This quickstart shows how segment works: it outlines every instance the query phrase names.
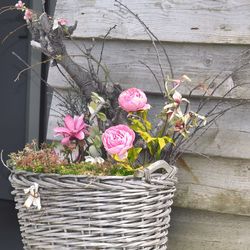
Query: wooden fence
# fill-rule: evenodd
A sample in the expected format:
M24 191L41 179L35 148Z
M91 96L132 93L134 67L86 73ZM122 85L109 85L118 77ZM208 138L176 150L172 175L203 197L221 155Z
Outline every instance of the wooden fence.
M244 105L231 111L224 116L198 141L190 148L190 153L185 155L179 163L179 180L170 232L170 250L250 250L250 244L250 105ZM195 85L207 82L217 76L217 79L208 91L212 91L226 76L230 76L216 92L216 99L210 101L207 107L212 108L231 86L242 85L232 92L223 105L233 104L250 97L250 67L248 63L250 57L248 52L250 41L250 0L192 0L123 0L123 2L141 18L160 40L169 55L176 77L186 74L192 79L192 83L182 86L181 92L187 94ZM66 18L71 22L78 21L78 27L74 34L75 42L67 41L67 48L76 61L85 66L86 61L81 55L78 46L82 46L83 41L88 44L95 38L94 54L98 55L101 49L103 37L111 26L117 25L116 29L111 32L105 44L103 60L110 70L113 80L122 83L124 88L134 86L146 91L153 106L152 114L158 110L163 104L159 94L159 90L152 75L140 61L146 62L159 77L160 73L154 48L144 29L134 17L125 10L114 5L114 0L58 0L55 16ZM51 67L48 82L63 94L69 88L64 79L55 69ZM53 139L52 129L57 121L51 112L47 139ZM191 98L192 105L196 106L202 97L200 90L194 92ZM169 66L162 52L160 58L165 72L169 72ZM56 108L56 98L52 104Z

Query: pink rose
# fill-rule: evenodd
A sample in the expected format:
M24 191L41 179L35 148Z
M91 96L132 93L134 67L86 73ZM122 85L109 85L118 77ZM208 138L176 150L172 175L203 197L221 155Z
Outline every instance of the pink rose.
M113 155L118 155L120 159L122 159L126 158L128 150L133 147L133 143L135 139L135 134L133 130L131 129L126 125L116 125L118 126L113 126L109 128L104 132L102 136L102 140L104 147L108 153L108 154Z
M147 104L147 98L144 92L139 89L135 88L129 88L121 93L118 99L119 105L121 108L127 112L134 112L142 110L145 110L150 108L150 106L151 105Z

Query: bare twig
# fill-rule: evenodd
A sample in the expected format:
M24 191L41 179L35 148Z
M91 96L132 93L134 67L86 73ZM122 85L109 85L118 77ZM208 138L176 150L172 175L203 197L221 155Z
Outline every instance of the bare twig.
M5 166L11 173L11 170L4 161L3 158L3 150L1 150L0 157L1 161L4 167Z
M64 97L54 88L45 80L41 77L39 73L35 72L37 71L35 70L31 67L31 69L34 73L45 85L59 96L61 97L59 98L62 98L63 101ZM20 60L25 66L29 67L32 65L30 65L24 60L15 52L12 52L12 54Z
M24 27L27 27L27 24L26 23L22 25L13 30L14 31L9 32L9 34L4 37L1 42L2 45L11 35L12 35L19 30Z
M162 49L165 56L169 65L170 69L170 76L173 80L174 76L174 74L172 65L169 57L167 52L165 48L161 42L157 37L150 29L141 19L138 15L131 10L125 5L118 0L115 0L115 2L119 5L117 6L121 6L125 9L136 18L145 29L151 40L152 40L152 37L157 41Z
M45 60L41 62L39 62L29 66L26 68L20 71L17 76L14 80L15 82L18 81L21 75L28 70L30 70L32 68L45 63L49 62L51 59L46 59L48 60Z
M164 92L163 91L160 83L156 75L149 65L148 65L144 62L140 60L139 59L139 63L140 63L146 67L151 73L155 79L157 83L159 88L162 95L164 96Z
M100 66L102 61L103 52L104 52L105 41L108 36L111 32L113 30L118 26L116 25L114 25L114 26L110 28L103 38L102 43L102 45L100 55L99 60L97 64L97 74L98 76Z

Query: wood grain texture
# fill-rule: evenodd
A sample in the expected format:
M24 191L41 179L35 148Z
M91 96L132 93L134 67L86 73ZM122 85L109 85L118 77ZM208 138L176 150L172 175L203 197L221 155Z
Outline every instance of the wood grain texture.
M124 0L121 2L126 5L132 10L139 15L144 22L150 27L161 41L181 42L214 43L249 44L250 28L249 30L250 6L248 0L221 0L217 1L209 0L195 0L191 1L185 0L136 0L132 1ZM109 36L112 38L138 40L149 40L144 29L135 18L126 11L118 7L114 6L114 0L84 0L61 0L57 2L56 11L56 16L66 18L72 21L78 20L79 24L74 36L79 37L102 37L111 26L117 24L117 29Z
M207 92L211 93L217 85L237 68L249 61L249 52L246 46L218 45L214 45L174 44L164 43L164 47L169 51L169 56L174 69L175 77L178 78L185 74L192 79L191 83L185 84L180 88L180 92L187 95L194 87L200 84L208 84L216 75L220 74ZM146 63L154 71L162 86L164 81L161 76L154 48L150 42L118 41L106 41L103 56L103 62L109 70L112 80L123 84L124 88L135 86L148 92L159 93L159 88L152 74L140 61ZM236 72L227 80L223 84L214 94L218 97L223 96L228 90L234 86L243 84L230 93L229 97L234 98L250 98L250 92L249 84L250 74L250 65L247 65ZM74 60L84 67L87 65L86 59L82 57L82 53L77 46L81 46L84 42L88 48L91 42L81 40L74 43L66 40L66 44L70 55L74 56ZM69 87L55 66L50 69L48 81L52 86L63 88ZM102 42L97 40L93 51L94 56L99 59ZM161 60L166 76L170 71L166 59L161 52ZM199 89L193 92L194 97L204 94L204 90ZM103 78L103 74L100 76Z
M217 212L250 216L250 160L233 159L218 157L205 157L185 154L179 161L177 165L179 168L178 176L179 182L177 186L177 192L175 198L175 206L196 209L200 209Z
M171 224L169 231L169 249L172 250L245 250L250 250L250 219L246 216L239 216L222 214L196 210L186 209L174 208L172 215Z

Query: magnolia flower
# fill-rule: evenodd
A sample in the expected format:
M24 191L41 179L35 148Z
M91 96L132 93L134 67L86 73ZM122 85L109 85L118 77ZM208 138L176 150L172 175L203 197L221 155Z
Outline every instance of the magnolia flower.
M29 187L29 188L24 189L24 193L29 195L24 204L24 205L26 208L30 208L33 204L34 207L37 207L38 210L41 210L41 204L40 195L38 191L39 187L40 186L36 183L32 183L34 184Z
M83 119L83 115L79 116L74 116L74 118L73 118L69 115L67 115L64 120L64 127L58 127L54 128L55 134L56 132L55 136L61 135L64 137L61 141L61 143L65 145L69 145L70 141L75 139L79 140L83 140L85 138L85 134L87 126Z
M135 88L131 88L124 91L119 95L118 102L120 107L127 112L134 112L142 110L146 110L150 108L150 106L151 105L147 104L147 98L144 92L139 89Z
M31 20L32 18L32 11L31 10L27 8L25 11L24 18L24 20L28 21L26 20Z
M88 162L92 164L97 164L95 163L99 164L103 164L104 163L104 159L101 157L95 157L89 156L85 156L85 162Z
M21 10L25 7L25 3L21 2L23 1L18 1L15 5L15 7L17 10Z
M133 130L131 129L126 125L116 125L118 126L113 126L109 128L104 132L102 136L102 140L104 147L108 153L108 154L113 155L118 155L119 159L123 159L127 157L127 151L131 148L133 147L133 143L135 139L135 134Z

